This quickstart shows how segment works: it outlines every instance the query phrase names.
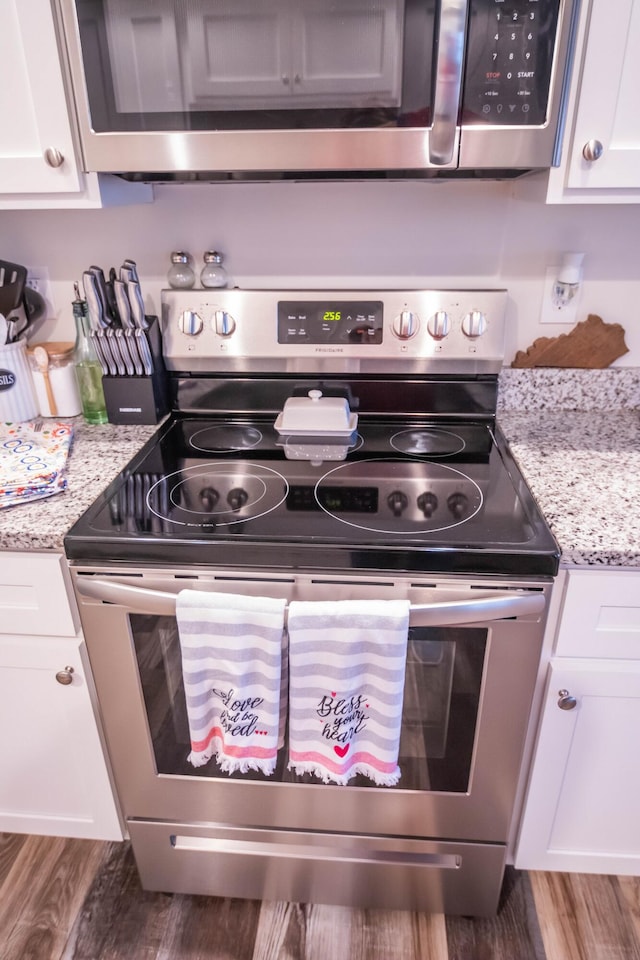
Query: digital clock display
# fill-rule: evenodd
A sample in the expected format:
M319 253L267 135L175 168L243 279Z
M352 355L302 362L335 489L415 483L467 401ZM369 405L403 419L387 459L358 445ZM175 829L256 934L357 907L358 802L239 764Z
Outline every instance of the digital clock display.
M278 301L278 343L298 345L304 344L313 345L331 344L335 346L353 344L381 344L383 335L383 305L381 301L350 301L346 300L326 301Z

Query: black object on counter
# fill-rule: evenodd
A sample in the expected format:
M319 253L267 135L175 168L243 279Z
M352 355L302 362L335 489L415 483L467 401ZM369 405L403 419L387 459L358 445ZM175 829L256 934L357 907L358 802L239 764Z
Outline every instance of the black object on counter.
M104 375L102 381L109 421L114 424L154 424L159 422L169 410L169 406L166 374L162 352L162 345L158 317L146 317L148 329L142 332L149 347L151 365L145 366L145 375Z

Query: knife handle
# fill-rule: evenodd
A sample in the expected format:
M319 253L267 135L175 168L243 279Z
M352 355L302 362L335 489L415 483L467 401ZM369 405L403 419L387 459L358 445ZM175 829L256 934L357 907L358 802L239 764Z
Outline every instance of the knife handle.
M129 281L126 286L130 304L132 317L134 325L138 328L144 330L148 329L148 324L145 317L145 309L140 284L134 281Z
M94 274L86 270L83 274L83 287L88 308L91 328L96 331L102 329L105 325L105 318L101 300L99 296L97 282Z
M131 329L134 325L131 315L131 309L125 281L115 279L113 282L113 287L117 306L122 326L125 329Z
M154 362L149 343L145 330L137 329L135 332L136 339L139 346L140 354L143 363L145 375L150 376L153 374L154 366Z

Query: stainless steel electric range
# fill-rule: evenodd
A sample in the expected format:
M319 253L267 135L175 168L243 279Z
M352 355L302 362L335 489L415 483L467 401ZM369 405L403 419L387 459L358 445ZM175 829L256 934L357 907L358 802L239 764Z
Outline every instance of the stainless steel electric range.
M506 291L233 291L163 291L162 334L174 412L148 443L72 528L65 539L120 801L144 887L181 892L481 914L497 910L521 760L548 603L560 552L496 424L497 377L504 359ZM380 788L362 776L341 787L288 770L286 737L274 775L222 773L213 761L195 769L188 764L189 740L175 611L176 595L184 588L304 600L403 598L412 602L397 786ZM346 410L345 422L328 428L304 406L330 400ZM303 421L285 416L292 399Z

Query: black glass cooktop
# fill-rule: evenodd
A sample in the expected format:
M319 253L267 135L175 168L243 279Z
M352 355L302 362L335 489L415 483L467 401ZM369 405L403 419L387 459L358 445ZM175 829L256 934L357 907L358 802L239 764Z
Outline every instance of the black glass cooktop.
M354 433L335 437L309 436L283 437L274 430L273 419L227 420L182 415L163 426L70 530L64 542L69 559L148 562L174 566L185 564L262 569L434 571L515 575L555 575L558 564L558 549L494 421L392 421L361 418Z

